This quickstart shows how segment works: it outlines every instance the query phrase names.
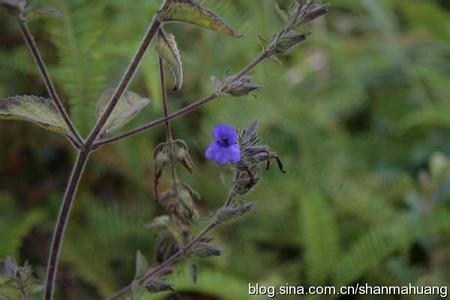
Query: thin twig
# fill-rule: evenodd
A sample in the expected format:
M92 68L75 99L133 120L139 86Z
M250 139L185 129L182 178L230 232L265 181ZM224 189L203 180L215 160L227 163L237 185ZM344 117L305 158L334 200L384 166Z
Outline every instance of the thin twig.
M80 151L76 162L73 168L72 174L67 187L55 228L49 256L44 294L44 300L52 300L53 296L57 269L65 229L68 222L71 207L82 175L88 159L89 155L93 150L92 144L98 136L113 111L119 100L126 90L131 80L134 76L148 47L161 24L161 22L158 17L155 17L149 27L137 51L111 98L109 104L89 135L85 144L81 140L82 148ZM26 30L24 36L29 37ZM31 38L32 46L34 43ZM42 62L39 59L37 63ZM24 29L27 29L25 25Z
M175 119L191 112L219 97L223 93L224 93L229 89L231 85L240 79L244 76L260 63L267 59L271 54L268 52L263 52L255 59L236 75L232 76L230 80L222 87L221 93L214 92L214 93L208 96L194 102L181 109L170 114L166 117L156 119L141 126L127 132L118 135L113 137L102 139L98 141L94 144L94 148L120 140L137 134L150 128L157 126L166 122L166 121Z
M111 97L108 104L106 108L94 126L86 141L86 148L90 149L101 132L108 119L116 106L120 99L126 91L138 68L142 60L147 49L157 32L161 25L161 20L156 16L152 21L147 30L143 39L140 44L138 49L119 83Z
M168 266L172 265L176 261L181 257L185 256L186 253L194 246L208 233L216 226L218 225L215 220L210 223L198 234L191 240L181 249L159 265L150 269L140 278L136 279L136 283L140 285L144 284L147 281L152 277L156 275ZM117 292L112 296L111 296L110 300L116 300L120 299L132 289L133 283L132 283L127 286L121 290Z
M62 116L64 121L69 129L69 133L74 141L74 145L79 148L83 144L83 140L78 131L72 122L59 97L57 93L53 82L37 46L31 33L28 26L27 21L25 17L21 17L19 23L21 32L25 42L30 51L35 62L38 68L45 85L50 97L54 103L58 111Z
M49 300L53 299L54 288L55 284L56 275L62 243L71 208L76 194L77 189L89 156L89 152L80 151L73 168L72 173L67 186L58 217L53 235L47 268L47 272L45 284L44 297L45 300Z
M167 118L168 116L168 100L166 84L165 77L164 65L163 61L161 57L159 57L160 82L161 88L163 107L164 117ZM171 142L173 141L173 137L171 125L170 120L166 119L164 123L165 123L165 129L167 142Z
M160 82L163 106L164 116L166 119L165 123L166 142L168 142L170 151L174 150L172 145L173 139L173 134L170 120L166 118L169 116L168 107L168 102L167 89L165 77L164 64L163 60L159 55ZM176 169L176 163L173 158L173 153L170 153L171 176L174 185L178 181L178 177ZM158 195L155 196L158 197Z
M177 261L180 257L185 257L189 250L193 247L207 234L214 228L219 224L217 218L213 217L206 227L204 228L192 239L183 247L178 251L170 257L155 267L155 266L149 268L145 274L141 277L136 279L127 286L122 289L109 298L109 300L118 300L130 292L135 283L142 285L152 277L156 275L160 272L165 268L171 265ZM233 184L222 207L228 207L234 199L236 194L235 188L237 187Z

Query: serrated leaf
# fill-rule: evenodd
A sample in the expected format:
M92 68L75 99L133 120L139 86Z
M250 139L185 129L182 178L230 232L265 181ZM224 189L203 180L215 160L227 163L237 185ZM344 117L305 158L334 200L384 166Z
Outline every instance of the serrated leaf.
M103 134L108 134L122 127L131 120L138 115L141 110L151 102L148 98L144 98L135 93L127 91L120 99L117 105L105 125L103 130ZM99 97L97 105L96 116L97 120L101 115L101 113L105 110L114 91L113 89L108 89Z
M173 90L177 90L181 89L182 84L183 80L183 73L181 57L174 35L168 33L161 29L160 28L158 35L156 46L156 50L162 59L168 64L170 69L172 72L175 79L175 85Z
M236 37L240 37L243 35L228 25L218 16L208 9L203 7L193 0L174 0L171 8L166 18L167 21L178 21L188 23L213 30L218 32L225 33L231 36Z
M68 129L62 117L53 104L52 100L41 97L24 95L26 96L17 96L0 99L0 119L23 120L32 122L46 129L56 132L64 134L68 132Z

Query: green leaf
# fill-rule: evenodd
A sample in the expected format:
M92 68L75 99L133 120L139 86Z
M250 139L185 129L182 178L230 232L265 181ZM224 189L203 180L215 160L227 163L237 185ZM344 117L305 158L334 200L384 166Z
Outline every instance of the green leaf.
M11 97L0 99L0 119L23 120L32 122L46 129L56 132L64 134L68 132L68 129L62 117L53 104L52 100L45 98L34 96L14 96L16 97Z
M108 120L104 127L103 132L104 134L108 134L115 130L120 128L131 120L138 115L141 110L150 103L150 100L142 97L132 92L127 91L120 99L117 105ZM108 89L100 95L97 105L96 116L97 120L101 115L101 113L105 110L114 91L113 89Z
M183 80L183 72L181 58L174 35L165 32L164 30L160 29L158 35L156 46L156 50L160 56L169 66L172 72L175 79L175 85L173 90L178 90L181 88Z
M52 7L43 7L35 9L34 9L27 12L26 15L28 21L32 21L38 19L49 17L61 17L62 13L56 9Z
M234 275L204 268L199 270L198 279L197 283L192 282L190 267L184 266L179 268L176 272L168 276L167 279L171 281L178 292L183 291L212 296L211 298L228 299L252 299L257 300L266 299L268 298L262 295L255 295L249 298L248 291L248 281ZM159 300L166 299L170 292L164 292L160 293L147 293L139 300Z
M16 199L13 199L9 194L0 194L0 258L11 256L18 258L20 254L20 249L23 244L24 239L36 225L40 224L46 217L46 212L36 208L37 209L30 210L26 212L20 212L15 205Z
M136 264L135 279L140 277L144 275L147 270L149 266L148 262L145 256L143 256L141 252L138 249L136 257Z
M319 192L314 190L309 192L307 197L301 202L301 230L303 237L303 244L305 251L305 260L307 268L308 283L319 285L324 283L330 275L333 267L337 261L339 251L338 244L339 239L338 235L336 219L332 209Z
M242 37L242 34L237 31L228 25L220 18L210 10L199 5L197 1L193 0L174 0L170 10L166 16L166 21L178 21L188 23L213 30L218 32L225 33L231 36L236 37Z

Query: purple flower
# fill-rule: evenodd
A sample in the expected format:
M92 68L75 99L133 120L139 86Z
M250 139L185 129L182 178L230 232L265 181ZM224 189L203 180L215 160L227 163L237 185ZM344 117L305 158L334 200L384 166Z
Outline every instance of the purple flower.
M231 162L234 163L239 162L241 154L239 146L237 143L237 134L236 130L232 127L228 125L224 124L217 125L212 132L212 134L216 139L208 147L205 153L206 159L212 160L221 165Z

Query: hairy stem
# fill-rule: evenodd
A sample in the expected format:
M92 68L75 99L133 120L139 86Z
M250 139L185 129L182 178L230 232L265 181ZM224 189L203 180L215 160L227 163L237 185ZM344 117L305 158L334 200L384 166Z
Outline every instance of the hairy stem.
M175 263L180 257L185 257L187 252L195 246L207 234L214 228L220 224L214 216L212 221L205 227L193 238L183 247L178 251L170 257L158 265L152 267L141 277L136 279L131 283L127 286L122 289L109 298L111 300L118 300L123 298L126 294L130 292L135 283L142 285L152 277L157 275L165 268ZM224 203L223 207L227 207L234 199L236 195L235 188L235 184L233 184Z
M130 63L122 78L113 93L105 110L97 121L87 139L86 144L86 148L90 149L101 132L108 119L116 106L120 99L126 91L138 68L141 62L148 47L161 26L161 20L157 17L155 17L149 26L142 41L141 42L137 51Z
M59 97L57 93L53 82L37 46L31 33L28 26L27 21L25 17L21 17L19 23L21 32L25 42L30 51L35 62L38 68L45 85L50 97L54 103L58 111L62 116L64 121L69 129L69 134L73 141L74 147L80 148L83 143L83 140L78 131L72 122Z
M198 100L185 107L166 116L162 118L156 119L141 126L127 132L118 135L113 137L102 139L95 143L94 146L96 148L100 146L114 142L137 134L141 132L164 123L170 120L172 120L187 114L193 111L215 99L219 97L223 93L224 93L229 89L231 85L240 79L251 71L255 67L269 57L270 57L270 53L266 51L262 53L242 70L231 78L228 82L226 82L222 88L220 93L215 92L208 96Z
M188 251L194 246L209 232L218 224L214 221L206 226L200 233L191 240L181 249L166 260L157 266L150 269L140 278L136 279L136 283L140 285L144 284L148 280L152 277L156 275L160 272L165 268L171 265L186 254L187 250ZM131 291L133 284L133 282L121 290L117 292L108 299L115 300L122 299L125 295Z
M159 64L160 76L161 90L163 106L164 116L166 118L168 117L168 100L166 84L165 77L164 65L163 61L161 57L159 57ZM166 138L168 142L171 142L173 139L171 124L169 118L164 121L165 126Z
M53 299L54 288L55 284L56 275L62 243L71 208L76 194L77 189L89 156L89 152L84 151L80 151L73 168L72 173L67 186L58 217L55 227L52 240L47 268L47 272L45 284L44 297L45 300L49 300Z
M164 118L165 116L166 120L164 123L165 125L166 141L169 143L173 142L173 134L170 120L167 118L169 114L168 111L168 102L167 89L165 77L164 64L163 60L160 56L159 59L160 79L161 87L161 91L163 103ZM170 156L171 174L172 180L174 184L178 181L178 177L176 169L176 163L173 158L173 152ZM172 145L170 145L170 151L172 151Z

